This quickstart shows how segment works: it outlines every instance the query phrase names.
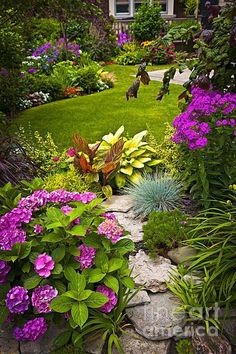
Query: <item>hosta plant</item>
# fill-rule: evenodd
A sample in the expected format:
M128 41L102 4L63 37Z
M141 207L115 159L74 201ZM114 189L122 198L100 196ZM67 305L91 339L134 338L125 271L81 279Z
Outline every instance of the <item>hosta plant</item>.
M148 216L152 211L170 211L180 206L181 200L181 193L182 187L181 183L174 178L170 176L166 175L160 176L157 174L145 174L140 180L137 184L133 184L126 188L126 192L132 197L133 209L136 215Z
M125 255L129 251L133 251L133 242L124 237L124 231L118 224L114 215L105 213L99 206L102 200L96 198L96 194L89 192L80 193L61 190L49 192L45 190L37 190L26 197L18 199L17 206L0 217L0 279L1 289L0 312L1 323L8 321L12 322L15 338L19 341L34 341L43 336L52 322L64 321L65 330L56 341L57 346L62 346L71 341L75 344L81 342L81 338L89 331L96 331L97 321L104 324L99 330L105 332L105 336L110 346L114 343L119 349L119 342L116 334L123 318L123 306L127 301L129 289L133 289L134 285ZM105 329L108 322L110 323L110 330Z
M95 181L99 182L103 187L104 194L108 191L112 192L110 185L122 188L129 182L136 183L140 180L143 171L152 172L152 168L162 161L156 159L156 154L154 149L148 145L148 143L142 140L146 135L148 131L143 131L135 135L130 139L123 137L124 128L122 125L116 132L115 134L110 133L107 135L103 136L102 141L90 145L87 141L78 134L74 134L74 143L75 165L79 168L81 172L90 174L91 178Z

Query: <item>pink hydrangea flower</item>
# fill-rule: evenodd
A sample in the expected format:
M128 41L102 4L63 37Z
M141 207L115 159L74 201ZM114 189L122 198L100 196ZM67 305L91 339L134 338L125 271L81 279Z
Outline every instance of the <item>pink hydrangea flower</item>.
M35 234L39 234L42 233L43 229L43 228L40 224L36 224L34 227L34 232Z
M118 300L117 301L117 297L114 291L110 288L104 285L101 285L97 287L96 291L101 293L108 297L109 300L103 305L99 308L101 312L107 313L111 312L116 305Z
M96 254L96 249L85 245L86 244L83 244L79 246L80 254L79 256L75 256L75 259L80 262L80 269L82 270L87 268L91 268L94 263L94 259Z
M58 295L58 290L49 285L45 285L43 286L39 286L36 288L34 290L31 298L32 304L36 309L38 313L48 313L52 311L49 306L50 306L51 301Z
M51 274L51 270L53 270L55 265L55 263L52 258L51 256L50 256L45 253L43 253L38 256L34 263L34 268L36 273L40 275L41 277L48 278Z
M25 341L23 340L35 341L38 339L47 331L48 327L46 320L42 317L38 317L25 323L25 324L22 330L18 327L17 326L14 330L14 334L17 341Z
M101 216L106 218L107 219L115 221L117 221L117 219L114 213L110 212L105 213L101 214Z
M19 286L15 286L9 290L6 296L6 305L10 312L14 314L14 313L19 314L24 314L28 309L30 304L30 300L27 289L23 287Z
M104 235L109 239L110 239L112 243L116 243L120 238L123 235L124 231L116 222L112 220L106 219L105 221L101 223L98 227L98 234L100 235Z

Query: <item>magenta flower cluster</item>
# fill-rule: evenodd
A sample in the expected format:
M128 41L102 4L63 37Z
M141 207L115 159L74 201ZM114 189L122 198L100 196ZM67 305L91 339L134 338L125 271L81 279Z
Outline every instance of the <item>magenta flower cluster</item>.
M127 34L123 32L120 32L118 35L117 43L119 47L121 47L125 44L130 42L132 40L130 36Z
M32 304L36 309L38 313L48 313L52 311L50 308L50 304L53 299L58 295L58 290L49 285L45 285L43 286L39 286L36 288L34 290L31 298Z
M7 276L11 269L11 268L8 264L7 262L0 260L0 285L2 285L6 283L7 281Z
M106 218L98 227L98 233L99 235L103 235L110 239L112 243L116 243L124 233L124 230L118 225L116 221Z
M32 320L27 321L24 326L22 330L18 327L17 326L14 330L14 334L17 341L25 341L23 340L35 341L39 338L47 331L48 327L46 320L42 317L39 317Z
M100 311L106 313L107 313L111 312L116 305L118 300L117 301L117 297L114 291L110 288L104 285L101 285L97 287L96 291L101 293L108 297L109 300L103 305L100 307Z
M92 247L87 246L84 244L83 244L79 246L80 254L79 256L75 256L75 259L80 262L80 270L86 269L87 268L91 268L94 263L94 259L96 254L96 249Z
M15 286L8 291L6 298L6 305L10 312L14 314L21 314L25 313L28 309L30 304L30 297L29 299L28 291L23 287L19 286Z
M34 269L36 273L40 276L44 278L48 278L51 274L51 270L53 270L55 265L55 263L52 258L52 257L48 255L45 253L39 255L38 256L34 263Z
M173 123L175 130L172 140L177 144L186 143L189 149L194 150L204 148L208 143L208 136L213 128L221 126L229 126L233 128L235 125L235 121L232 117L228 119L227 115L231 114L236 108L236 93L221 93L217 91L208 91L198 88L192 88L192 99L185 112L181 113L178 117L176 117ZM212 117L221 116L215 123Z
M28 224L32 219L32 213L50 202L53 203L66 203L74 201L79 201L86 204L97 197L93 192L85 192L81 194L76 192L70 192L63 190L56 190L50 193L45 190L38 190L26 198L22 198L18 204L17 208L15 208L1 217L0 220L0 249L5 250L11 250L15 243L22 243L26 242L26 233L23 227L24 224ZM42 232L40 225L35 225L34 232L38 234ZM77 219L77 224L79 221Z

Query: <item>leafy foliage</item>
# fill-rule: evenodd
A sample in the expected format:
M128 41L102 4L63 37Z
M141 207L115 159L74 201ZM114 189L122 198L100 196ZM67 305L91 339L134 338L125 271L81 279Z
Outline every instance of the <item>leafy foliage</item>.
M154 257L158 254L166 255L167 250L178 246L178 243L183 240L187 238L187 227L186 216L177 210L172 211L153 211L149 216L147 224L143 226L144 236L143 238L145 247L149 250L151 256Z
M144 2L138 9L138 10L134 17L134 21L131 26L131 30L134 38L138 41L152 40L159 35L163 29L164 25L164 21L161 16L161 7L158 3L154 4L148 2Z
M152 175L150 174L145 174L140 180L137 184L134 184L126 188L126 192L132 197L134 213L138 215L147 216L153 211L168 211L172 210L176 208L180 205L181 200L181 196L182 184L174 178L167 175L162 176L157 174Z
M211 208L201 212L197 217L192 219L192 229L189 234L190 238L186 242L196 249L197 253L192 259L191 265L186 269L180 267L177 274L173 278L174 284L169 286L174 293L182 302L182 308L190 315L192 319L204 321L208 329L210 323L219 327L219 321L214 318L214 311L209 312L209 309L213 308L216 302L220 308L227 308L235 306L236 301L234 287L235 289L235 265L234 258L236 246L236 223L235 196L232 196L232 201L216 203L219 207ZM190 276L185 274L197 275L199 280L195 281ZM196 308L202 308L202 313L197 312Z
M189 339L181 339L181 340L177 342L176 347L177 353L180 354L194 354L193 349L191 342L191 340Z

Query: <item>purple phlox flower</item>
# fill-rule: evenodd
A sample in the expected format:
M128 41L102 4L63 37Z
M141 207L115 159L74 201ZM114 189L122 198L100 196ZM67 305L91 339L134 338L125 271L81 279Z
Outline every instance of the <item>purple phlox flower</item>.
M34 232L35 234L39 234L42 233L43 229L43 228L40 224L36 224L34 227Z
M69 150L68 148L67 154L68 156L73 157L75 156L75 152L74 148L70 148Z
M9 74L8 70L4 68L3 67L0 71L0 75L3 76L8 76Z
M87 268L91 268L94 263L94 259L96 254L96 249L85 245L86 244L83 244L79 246L80 254L79 256L75 256L75 259L80 262L80 270L86 269Z
M22 330L18 327L17 326L14 330L14 334L16 338L16 340L20 341L27 340L31 341L35 341L41 337L43 335L44 335L48 328L47 322L46 322L45 318L41 317L38 317L25 323L25 324Z
M223 123L219 120L216 121L216 126L221 126L222 124Z
M117 297L114 291L110 288L104 285L101 285L97 287L96 291L101 293L108 297L109 300L103 305L100 307L100 311L106 313L107 313L111 312L116 305L118 300L117 301Z
M53 270L55 265L55 263L51 256L50 256L45 253L43 253L38 256L34 263L34 271L42 277L47 278L51 275L51 270Z
M118 34L117 44L121 47L122 46L126 43L130 42L132 40L130 36L127 34L123 32L122 32Z
M236 126L235 125L235 119L231 118L229 121L229 125L232 127Z
M0 260L0 285L2 285L6 283L7 281L7 276L11 269L11 268L7 262Z
M222 125L224 126L228 125L228 121L225 119L222 120Z
M116 243L124 233L124 231L116 222L112 220L107 219L101 223L98 227L98 233L99 235L103 235L110 239L112 243Z
M55 156L54 158L53 156L53 161L56 162L57 162L61 159L57 156Z
M15 286L9 290L6 296L6 305L10 312L14 314L14 313L21 314L25 313L28 310L30 303L28 292L24 287L19 286Z
M50 308L50 304L53 299L58 295L58 290L49 285L45 285L43 286L39 286L36 288L34 290L31 298L32 304L36 309L38 313L48 313L52 311Z

